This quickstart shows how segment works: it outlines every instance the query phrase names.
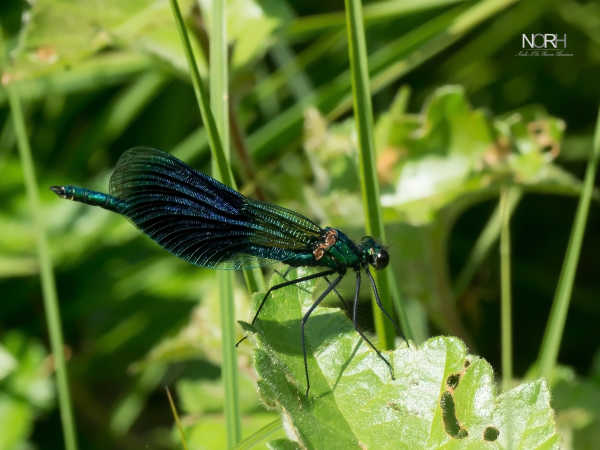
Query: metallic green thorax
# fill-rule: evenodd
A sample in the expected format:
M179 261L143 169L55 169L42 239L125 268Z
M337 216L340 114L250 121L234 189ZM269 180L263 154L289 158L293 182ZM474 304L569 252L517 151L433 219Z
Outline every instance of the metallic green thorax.
M316 266L327 267L342 272L349 268L357 270L361 267L369 264L374 265L377 263L387 264L387 253L383 247L370 237L363 238L360 244L356 245L351 239L338 229L330 228L324 228L320 239L313 242L310 249L300 252L290 252L287 258L281 259L286 263L293 266ZM335 242L329 246L326 243L326 236L332 232L335 237ZM321 253L318 248L323 248Z
M339 230L335 229L337 233L337 239L334 245L325 251L323 257L318 260L315 265L323 266L339 270L344 269L349 267L358 268L362 262L361 251L344 233Z

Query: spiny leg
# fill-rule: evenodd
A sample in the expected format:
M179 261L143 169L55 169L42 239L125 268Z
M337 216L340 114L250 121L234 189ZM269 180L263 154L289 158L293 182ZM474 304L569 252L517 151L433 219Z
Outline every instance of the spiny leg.
M349 306L343 297L337 289L338 288L334 288L333 290L341 302L348 313L349 314L351 314L351 310L350 310ZM325 281L329 284L331 284L327 276L324 276Z
M387 365L390 371L391 378L394 380L395 379L392 367L390 363L375 346L358 327L357 318L359 294L361 283L361 278L360 271L356 271L356 284L354 300L353 305L353 317L352 317L355 330L367 343L376 353L381 360Z
M306 381L307 388L306 389L306 397L308 397L310 387L310 383L307 362L307 354L305 344L305 333L304 328L307 321L309 317L314 310L332 290L334 290L336 285L340 282L344 275L343 272L334 280L309 308L303 317L301 323L301 343L303 352Z
M402 336L403 335L399 327L388 312L384 308L380 299L376 285L376 284L370 271L368 267L365 270L370 281L371 287L374 293L376 302L379 308L382 312L390 321L394 326L398 335Z
M325 276L330 275L337 272L334 270L328 270L321 272L301 277L297 279L284 282L271 287L266 293L261 301L257 310L251 322L251 325L254 325L257 319L259 314L271 292L294 284ZM248 337L245 335L236 343L236 347Z

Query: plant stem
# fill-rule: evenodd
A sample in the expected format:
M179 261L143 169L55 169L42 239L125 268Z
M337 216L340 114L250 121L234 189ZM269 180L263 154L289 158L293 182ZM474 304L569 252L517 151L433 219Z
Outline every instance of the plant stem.
M559 279L549 318L543 339L538 359L539 375L549 380L557 359L571 297L577 265L580 253L588 214L594 187L594 182L597 168L600 157L600 109L599 111L596 126L593 148L590 154L582 190L563 265Z
M168 386L165 389L170 406L175 422L180 434L183 450L187 450L187 446L185 436L184 430L179 417L178 413Z
M217 119L213 115L207 92L201 79L184 22L176 0L170 0L173 12L189 66L192 82L208 138L213 159L213 165L217 176L221 181L235 189L236 185L228 161L229 135L228 108L227 65L228 60L224 10L225 5L222 0L213 1L211 13L212 17L210 74L212 98L211 103ZM230 274L221 274L219 278L221 297L221 314L223 350L223 379L226 401L225 410L229 445L233 446L240 440L241 430L238 395L237 365L236 352L234 345L235 327L235 310L233 300L233 281ZM262 284L262 274L247 269L244 273L250 292Z
M188 64L192 83L208 138L212 156L218 171L218 178L225 184L235 189L236 187L234 178L229 165L227 159L215 120L210 108L209 97L206 88L203 83L196 63L192 48L182 15L178 5L177 0L170 0L171 5Z
M221 327L222 331L222 376L225 394L224 406L228 447L231 448L241 440L241 421L239 407L239 393L237 363L237 353L234 345L235 339L235 308L233 290L233 277L231 271L219 271L218 276L219 282ZM225 18L225 0L213 0L210 13L211 17L209 38L210 52L209 70L210 102L226 159L229 160L230 154L228 73L227 33ZM219 171L214 158L213 169L218 176Z
M346 14L354 111L357 128L359 151L359 164L362 196L366 217L366 232L381 241L385 241L385 234L380 204L379 186L376 171L376 155L373 131L373 119L369 85L368 66L362 12L362 6L360 0L345 0ZM375 326L380 344L385 348L393 348L395 332L392 324L388 322L374 301L373 306ZM393 314L393 305L391 295L394 291L390 285L390 268L375 272L375 279L378 285L381 299L384 307L388 312ZM398 308L402 322L407 324L405 308ZM405 335L408 339L410 333L409 329L403 329ZM400 306L400 302L395 303Z
M455 298L460 298L469 285L478 268L489 253L492 247L499 237L502 225L501 205L499 204L489 219L481 233L480 233L474 246L468 257L467 261L456 279L454 291ZM521 190L517 189L510 189L508 192L507 202L508 214L510 216L519 202L522 196Z
M501 350L502 370L502 387L503 391L507 391L511 388L513 374L512 363L513 352L512 345L512 319L511 290L510 259L510 213L509 200L510 190L505 186L501 188L500 197L500 208L502 221L502 225L500 237L500 252L501 284L501 338L502 346Z
M42 289L46 319L48 326L50 341L56 372L56 378L62 426L66 450L77 450L77 444L75 426L72 410L67 371L65 362L63 336L55 283L48 245L44 228L44 218L42 217L38 194L38 189L30 147L27 135L19 95L15 86L7 86L8 95L23 171L25 184L36 235Z
M204 125L207 135L212 157L218 169L218 179L235 190L236 184L220 138L220 134L210 107L208 94L202 80L196 63L191 44L177 0L170 0L177 27L184 49L190 71L190 75ZM264 285L264 281L261 270L248 270L243 270L247 287L250 293L254 292L259 288Z
M235 448L235 450L246 450L250 449L259 444L265 441L270 436L274 433L282 429L282 420L278 418L271 422L260 429L250 436L246 438L238 444Z
M229 112L230 130L232 145L236 152L241 165L245 173L246 178L254 185L254 196L261 201L265 201L265 196L256 177L256 173L243 133L243 128L239 122L237 110L234 99L230 95L229 104ZM259 288L250 290L255 293Z

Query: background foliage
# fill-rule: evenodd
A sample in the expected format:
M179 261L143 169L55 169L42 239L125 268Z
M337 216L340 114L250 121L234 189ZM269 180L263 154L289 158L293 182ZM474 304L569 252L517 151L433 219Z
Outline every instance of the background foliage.
M593 1L439 1L423 2L367 2L364 9L376 124L375 132L384 216L397 285L407 305L417 341L440 334L458 335L500 375L500 285L498 251L493 238L475 265L468 256L497 203L498 188L509 179L520 186L512 220L512 262L515 375L522 378L536 359L563 258L592 139L600 89L600 7ZM81 2L38 0L34 3L11 0L0 5L2 82L19 82L54 265L70 374L70 383L81 444L85 448L173 448L179 443L162 385L173 386L190 448L223 448L225 442L217 281L214 272L193 268L161 251L120 217L56 199L45 187L65 182L104 190L108 173L124 149L142 144L168 150L202 171L210 171L207 136L201 127L183 53L168 2L160 0ZM338 2L227 1L231 70L232 165L243 193L284 205L360 238L363 229L344 17ZM0 89L0 173L0 429L0 448L63 448L60 423L51 376L54 371L43 312L36 245L6 90ZM600 219L597 202L592 205L559 360L562 365L552 381L552 401L565 446L593 449L600 427L599 279L597 275ZM241 428L245 437L278 418L259 401L251 360L254 344L239 347ZM522 32L566 32L571 57L518 57ZM206 76L210 1L182 1L202 73ZM250 303L240 275L236 275L237 319L249 320ZM268 437L285 449L284 432L279 427ZM364 305L360 324L372 330L370 308ZM341 288L349 296L352 282Z

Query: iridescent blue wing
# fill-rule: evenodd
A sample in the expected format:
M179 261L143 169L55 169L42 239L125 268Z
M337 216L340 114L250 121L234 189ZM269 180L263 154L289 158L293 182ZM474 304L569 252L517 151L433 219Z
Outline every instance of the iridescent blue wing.
M130 218L137 227L170 252L195 265L213 268L244 268L267 264L276 261L288 262L300 255L310 254L315 241L323 234L321 228L305 217L293 211L270 204L249 199L214 179L191 168L181 161L165 152L148 148L134 148L125 152L119 160L110 181L110 194L126 205L120 212Z

